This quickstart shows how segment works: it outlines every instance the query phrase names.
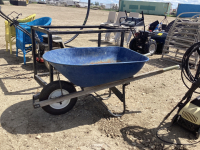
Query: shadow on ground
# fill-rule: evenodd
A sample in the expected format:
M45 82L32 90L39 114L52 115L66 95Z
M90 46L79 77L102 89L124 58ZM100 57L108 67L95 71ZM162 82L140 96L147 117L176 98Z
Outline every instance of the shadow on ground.
M133 146L133 145L139 149L144 149L145 147L147 148L159 150L166 149L183 149L184 146L182 145L173 145L166 142L171 142L181 144L188 144L195 143L195 136L190 132L177 125L173 125L172 127L168 128L171 124L172 123L165 123L162 130L161 128L160 127L151 129L144 128L139 126L128 126L124 128L123 127L120 131L125 142L126 141L129 145ZM158 133L158 135L163 141L159 140L156 136L156 132L160 129L161 129ZM194 145L193 145L194 147L196 146Z
M177 63L165 60L166 59L161 59L161 55L162 54L157 54L157 56L160 56L160 58L151 58L151 56L149 56L149 62L148 60L147 64L160 68L162 68L169 67L174 65L178 65L178 61Z
M9 66L10 68L10 65L18 65L18 64L22 63L21 67L26 70L29 71L33 71L33 61L32 56L31 58L29 54L29 57L26 57L26 65L24 65L23 61L24 63L23 57L20 56L16 57L16 53L14 50L11 55L10 52L11 51L6 51L6 49L1 49L0 52L0 58L4 59L4 60L8 63L2 64L0 66ZM48 70L44 64L45 63L39 63L37 62L38 73L39 72L44 72L48 71ZM21 53L23 52L19 50L19 53ZM12 68L16 68L13 66L12 66ZM17 67L18 69L18 66Z
M40 88L40 86L35 87L26 89L24 90L20 90L12 92L8 91L8 90L2 80L3 79L8 79L8 78L1 78L0 81L0 85L1 89L4 93L4 95L29 95L34 93L32 92L27 92L30 91ZM13 78L14 80L17 78ZM9 78L9 80L10 79L12 78ZM22 78L21 80L23 80Z
M69 129L84 125L90 125L96 122L102 118L103 117L107 117L109 116L107 112L105 110L99 103L95 102L93 98L89 96L90 97L85 97L84 99L78 100L75 106L72 110L65 114L56 116L46 113L42 108L36 109L33 108L32 104L32 100L23 101L15 104L6 109L2 114L0 120L1 118L1 127L5 129L8 132L14 134L29 134L48 133L60 131Z
M4 59L7 63L3 64L0 65L1 66L2 66L17 65L24 62L24 60L22 56L21 55L17 57L16 56L16 51L12 51L12 54L10 54L10 50L8 51L5 50L7 49L0 49L0 58ZM32 59L30 57L26 57L26 62L29 63ZM21 49L20 51L19 49L19 53L22 53Z
M20 88L16 91L10 92L12 91L9 91L6 84L7 80L13 80L13 81L17 80L21 82L22 84L23 80L27 80L29 81L34 80L33 65L33 64L28 63L30 64L24 65L22 65L22 68L26 70L26 72L20 69L20 71L18 66L15 67L11 66L6 70L4 69L5 71L0 73L3 76L0 79L0 87L4 93L4 95L26 95L33 94L33 92L28 92L39 88L41 87L39 86L31 88L27 88L26 90L20 90ZM44 64L36 63L39 64L37 68L38 68L38 73L41 73L48 72L48 70L45 66ZM27 72L28 69L29 72ZM10 73L11 72L13 73Z

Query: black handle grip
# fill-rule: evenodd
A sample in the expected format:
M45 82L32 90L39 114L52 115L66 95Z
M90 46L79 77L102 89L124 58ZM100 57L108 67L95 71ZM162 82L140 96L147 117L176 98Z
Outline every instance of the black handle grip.
M125 11L126 18L128 18L126 10Z

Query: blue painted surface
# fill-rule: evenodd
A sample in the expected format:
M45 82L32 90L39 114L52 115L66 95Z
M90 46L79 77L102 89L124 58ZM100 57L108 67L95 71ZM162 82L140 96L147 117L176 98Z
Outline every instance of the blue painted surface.
M33 44L32 43L31 38L26 34L20 30L16 28L16 56L18 56L18 49L21 49L23 53L24 59L24 64L26 64L26 56L25 58L26 53L30 52L28 51L27 51L29 47L30 46L26 47L26 44ZM29 26L47 25L45 26L50 25L51 25L52 19L49 17L41 17L43 18L39 18L34 20L30 22L24 23L20 23L20 26L27 30L30 34L31 32L31 27ZM37 31L36 32L36 33L38 36L41 42L43 41L42 35L44 34L44 33Z
M73 83L81 87L87 87L94 86L114 81L130 77L137 73L143 66L145 62L149 60L149 58L129 49L121 47L84 47L80 48L69 48L53 50L46 52L42 57L47 61L61 73Z
M200 5L188 4L179 4L178 7L177 12L177 16L182 13L187 12L200 12ZM197 13L193 13L189 14L184 14L179 17L192 17Z

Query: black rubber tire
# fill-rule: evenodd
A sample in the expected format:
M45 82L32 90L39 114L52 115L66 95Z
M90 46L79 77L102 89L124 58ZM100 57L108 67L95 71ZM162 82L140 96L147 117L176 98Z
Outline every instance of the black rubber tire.
M166 31L168 33L170 29L173 25L175 21L176 20L174 20L170 22L165 29L165 33ZM175 26L178 27L185 26L181 24L180 24ZM188 20L184 20L182 21L186 21ZM179 20L178 22L180 22Z
M77 102L77 98L72 98L74 99L71 99L68 105L61 109L55 109L49 105L42 107L43 110L50 114L55 115L60 115L66 113L72 109L76 103ZM39 101L43 101L48 99L50 94L54 91L60 89L60 86L59 81L56 81L52 82L44 87L40 94ZM64 81L60 81L61 83L62 89L63 89L69 92L69 93L73 93L77 91L76 90L72 84L68 82Z
M151 55L155 54L155 53L157 49L157 44L155 40L154 39L150 39L147 44L146 43L144 47L142 51L141 49L141 53L146 54L147 53L151 53ZM152 45L155 46L155 50L150 52L150 48Z
M137 51L138 50L136 44L136 38L134 38L130 41L129 46L129 48L134 51Z
M176 20L174 20L170 22L165 29L165 33L166 31L168 34L168 32L172 26L175 21Z

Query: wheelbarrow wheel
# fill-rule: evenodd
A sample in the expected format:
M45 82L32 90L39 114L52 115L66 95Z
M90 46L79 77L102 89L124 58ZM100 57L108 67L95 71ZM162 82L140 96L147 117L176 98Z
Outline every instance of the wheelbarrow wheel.
M53 82L49 84L44 87L40 94L39 101L43 101L49 99L56 98L62 96L62 95L63 92L63 95L66 95L70 93L76 92L76 90L72 84L68 82L64 81L60 81L61 83L62 88L62 93L61 93L61 89L60 86L59 81L53 81L55 82ZM76 103L77 102L77 98L72 98L74 99L67 99L61 102L55 103L42 107L43 110L50 114L55 115L60 115L66 113L72 109Z
M173 21L172 21L166 26L165 31L166 32L168 33L170 29L173 25L175 21L174 19Z

